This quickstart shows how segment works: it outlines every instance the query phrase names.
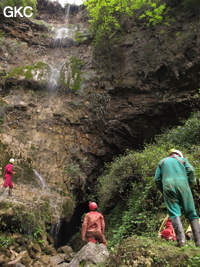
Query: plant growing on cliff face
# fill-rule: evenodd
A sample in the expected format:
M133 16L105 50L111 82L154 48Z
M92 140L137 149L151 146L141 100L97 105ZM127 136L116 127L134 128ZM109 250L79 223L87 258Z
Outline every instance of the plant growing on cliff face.
M93 32L97 40L106 34L110 39L114 33L118 30L123 27L123 26L133 15L135 10L143 9L142 14L140 18L146 17L149 25L152 24L154 25L163 21L165 15L169 10L165 2L164 3L160 1L154 0L111 0L107 1L103 0L88 0L84 2L86 6L89 13L90 19L91 24Z
M81 169L79 164L74 162L70 162L66 164L64 171L64 173L66 173L70 176L71 180L71 189L77 188L81 188L83 191L86 182L86 178L84 174Z
M91 94L89 97L90 107L91 113L91 117L94 118L99 118L105 115L107 111L107 109L109 105L110 100L110 96L107 91L99 93Z
M24 79L30 80L34 80L34 79L41 82L41 83L45 83L48 82L51 72L51 70L48 64L42 62L38 62L34 65L30 66L26 66L18 67L14 69L9 73L8 73L7 77L15 77L19 78L20 77Z
M80 69L83 63L82 61L74 56L71 56L71 69L72 77L74 82L72 88L73 91L78 91L76 90L80 89L81 76L82 72L81 73Z
M8 248L10 246L14 244L14 238L11 236L2 236L0 232L0 247Z
M149 8L145 11L144 12L140 17L140 19L142 18L146 18L148 22L146 26L155 25L162 22L170 21L170 19L168 16L164 21L164 16L168 13L169 9L170 8L166 6L166 3L163 3L159 4L155 2L149 2Z
M84 62L75 56L71 56L68 62L67 62L63 65L59 81L59 83L68 87L74 92L77 92L80 88L81 83L82 79L82 73L81 68Z
M39 243L44 243L44 241L45 240L41 239L43 233L43 229L39 227L37 227L34 232L33 235L33 236L38 242Z

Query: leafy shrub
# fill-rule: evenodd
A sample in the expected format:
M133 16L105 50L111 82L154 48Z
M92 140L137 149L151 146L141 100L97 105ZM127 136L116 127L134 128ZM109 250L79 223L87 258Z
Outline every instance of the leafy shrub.
M14 244L14 238L11 236L4 236L0 235L0 246L6 248L10 247L9 246Z
M103 37L107 36L109 39L115 35L121 30L122 30L124 25L130 24L130 20L132 20L134 16L133 16L136 10L139 10L140 15L140 19L145 18L147 22L147 25L155 25L159 23L166 22L164 23L171 21L167 14L170 9L167 1L163 1L151 0L153 1L145 0L111 0L107 1L97 0L88 0L84 2L89 14L92 32L94 33L96 41L99 42Z
M187 120L183 120L182 122L183 126L174 127L174 128L170 130L166 130L162 135L157 138L157 144L159 145L160 143L169 142L173 143L177 146L179 146L190 150L190 148L192 145L200 143L200 112L197 112L192 114L190 118Z
M200 112L196 112L187 120L182 121L182 126L177 126L170 130L165 130L165 132L155 138L155 142L151 144L145 144L143 151L129 151L124 155L114 159L112 163L106 164L104 173L98 180L99 187L98 194L100 206L106 214L107 210L112 211L105 216L107 224L107 234L109 238L109 245L112 245L124 238L135 234L150 235L155 235L162 221L165 217L167 212L162 195L156 188L153 177L159 161L168 155L168 152L172 147L182 151L185 156L197 171L197 180L200 181ZM198 210L199 186L194 186L192 190L196 205Z

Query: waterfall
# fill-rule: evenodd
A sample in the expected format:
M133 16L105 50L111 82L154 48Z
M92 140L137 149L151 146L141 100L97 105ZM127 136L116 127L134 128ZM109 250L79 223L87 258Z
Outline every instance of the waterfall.
M75 36L76 30L77 32L77 27L74 25L70 25L69 23L70 5L69 3L66 8L66 23L61 26L62 27L55 28L54 40L53 44L53 48L60 47L69 47L75 44L74 38Z
M69 20L70 6L70 3L66 8L66 21L68 24Z
M53 67L50 65L49 65L51 69L51 74L48 85L48 89L51 91L53 91L57 89L58 85L58 80L60 76L60 69L62 68L57 67Z
M42 187L47 187L43 178L34 168L33 170L35 174L39 179L41 183Z
M57 31L56 29L56 34L54 38L55 39L60 39L65 38L69 36L69 29L65 27L63 27L59 28Z

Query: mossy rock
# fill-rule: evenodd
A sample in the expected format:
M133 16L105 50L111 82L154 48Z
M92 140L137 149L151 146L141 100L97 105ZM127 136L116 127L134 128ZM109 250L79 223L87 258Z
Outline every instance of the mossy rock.
M33 80L42 83L48 83L49 80L51 75L51 67L47 64L43 62L38 62L32 66L24 66L13 69L6 77L7 78L11 78L9 77L15 78L21 80Z
M82 61L74 56L70 57L69 61L64 64L61 69L59 84L70 88L74 91L76 91L80 89L80 88L82 77L81 67L83 63Z

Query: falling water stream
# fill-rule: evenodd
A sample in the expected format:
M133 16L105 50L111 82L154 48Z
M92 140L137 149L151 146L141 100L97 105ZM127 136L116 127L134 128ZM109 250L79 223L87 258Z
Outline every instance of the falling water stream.
M74 39L76 31L78 30L76 26L74 25L69 24L70 7L70 3L66 8L66 11L65 22L63 25L55 26L53 28L54 32L53 39L54 37L53 49L54 47L53 53L56 54L57 50L55 49L59 49L63 46L63 44L67 51L67 46L72 44L75 43ZM64 57L61 59L62 63L58 62L60 63L52 62L52 60L46 62L50 67L51 72L50 77L48 84L48 88L50 91L54 91L57 89L60 76L61 69L66 60L64 62Z
M55 245L56 247L58 243L59 245L59 237L61 225L61 214L62 208L64 201L59 195L57 195L56 200L54 198L50 198L50 202L51 212L54 219L52 220L54 221L51 226L50 233L54 240ZM34 169L33 170L34 172L37 177L38 177L41 184L42 188L47 188L46 184L42 176ZM59 209L58 206L58 202L59 204ZM47 194L49 193L47 192L46 192Z
M51 211L53 218L53 220L50 231L50 235L53 237L55 243L55 247L66 244L66 240L68 240L77 230L79 226L80 228L81 217L84 212L87 211L85 204L83 204L79 207L77 207L74 213L70 222L66 222L66 220L61 219L61 213L64 199L61 196L57 195L56 199L51 197L50 201ZM64 23L61 25L54 25L53 29L54 33L53 37L54 39L53 50L53 54L56 56L59 49L63 47L63 44L65 44L65 52L67 55L67 47L66 42L74 42L75 33L78 29L77 26L69 24L69 20L70 10L71 4L75 4L79 5L83 3L81 0L77 1L72 0L71 2L66 0L58 0L63 6L67 2L70 4L66 6L66 14ZM65 56L57 62L53 61L54 56L50 56L46 62L50 67L51 72L48 84L48 89L53 92L58 88L58 86L61 70L66 61ZM33 168L34 175L38 178L43 189L48 191L49 189L46 184L41 174L40 174Z
M62 66L61 64L61 67L53 67L49 64L51 71L50 79L49 80L48 85L48 89L51 91L53 91L57 89L58 85L58 80L60 76L60 71Z
M37 171L33 169L33 170L35 174L39 179L42 186L42 187L46 187L46 186L45 182L43 178Z

